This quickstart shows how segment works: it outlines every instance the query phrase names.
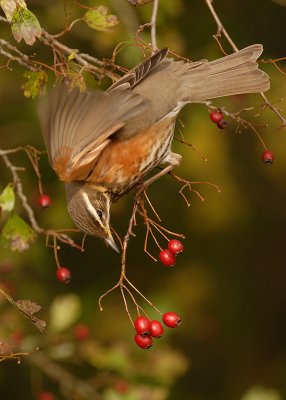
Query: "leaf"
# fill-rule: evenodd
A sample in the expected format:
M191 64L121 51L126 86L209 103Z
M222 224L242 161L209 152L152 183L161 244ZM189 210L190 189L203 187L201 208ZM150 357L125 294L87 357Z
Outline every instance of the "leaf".
M2 293L11 304L17 307L18 310L38 328L41 332L45 332L46 322L34 316L33 314L37 312L41 309L41 306L29 300L18 300L16 301L9 295L0 288L0 293Z
M0 0L0 5L8 21L11 21L15 10L17 6L17 5L22 7L26 9L27 8L26 4L24 0Z
M80 51L76 49L74 50L69 54L68 58L68 62L72 61L75 57L75 55Z
M241 400L282 400L282 396L280 394L276 389L268 388L263 387L259 385L253 385L241 398Z
M0 196L0 205L1 211L7 211L9 212L13 210L15 202L15 194L13 188L11 184L8 184L4 190L2 192Z
M17 301L13 303L15 304L19 311L23 313L23 315L31 321L41 332L45 332L44 328L46 327L46 322L34 316L33 314L37 313L42 307L36 303L29 300L17 300Z
M82 75L76 72L76 73L71 72L69 75L69 76L66 81L68 86L71 90L74 88L78 88L81 92L86 90L86 85L84 79Z
M33 230L22 218L15 214L13 214L8 220L4 226L1 233L0 240L0 246L4 248L9 248L13 251L17 251L21 252L28 249L31 242L35 241L36 235Z
M17 300L16 303L17 307L22 311L25 313L33 314L36 313L41 310L42 307L36 303L29 300Z
M50 308L50 326L51 330L58 332L62 331L66 329L72 325L78 318L80 314L81 310L81 304L80 299L77 295L73 294L69 294L64 296L58 297L54 300Z
M118 24L119 22L116 16L114 15L108 15L108 8L105 6L98 6L91 10L89 10L84 14L83 19L91 29L94 29L99 31L110 32L112 27Z
M22 86L23 91L25 97L35 99L39 94L43 93L48 79L48 74L44 71L40 71L34 72L30 71L26 71L25 73L24 71L24 77L26 81Z
M41 33L41 28L38 20L34 14L26 8L17 5L13 14L12 19L12 23L11 30L12 28L12 33L17 42L19 42L23 39L29 45L33 45L36 39L36 37L40 37Z

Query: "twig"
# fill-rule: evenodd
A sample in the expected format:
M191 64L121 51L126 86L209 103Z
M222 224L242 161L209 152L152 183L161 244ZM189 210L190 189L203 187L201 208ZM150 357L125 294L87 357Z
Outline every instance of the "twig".
M9 169L11 173L13 178L13 182L16 189L16 192L21 201L23 207L27 213L30 222L33 229L39 234L43 233L45 231L38 224L35 217L34 212L32 208L29 204L26 196L23 191L23 187L22 182L18 174L17 170L18 168L13 165L10 161L6 153L0 149L0 155L6 167Z
M66 393L65 397L69 399L74 398L78 398L88 400L102 400L102 398L94 389L91 385L73 375L65 369L58 364L54 362L42 351L35 352L25 359L26 361L40 369L42 372L55 381L58 382L62 389L63 394Z
M70 229L60 230L44 229L40 227L35 217L34 212L32 208L29 204L26 196L23 190L23 187L21 179L18 173L19 170L24 170L20 167L17 167L13 165L8 157L8 154L12 154L17 152L23 150L27 152L27 149L31 149L31 147L23 147L21 146L13 149L4 150L0 149L0 156L3 160L4 164L10 171L13 179L13 183L16 190L16 193L22 204L22 205L26 212L30 223L32 227L36 233L46 235L47 242L50 236L59 240L64 243L83 251L83 248L74 242L74 240L64 233L67 232L78 232L78 229Z
M120 289L123 300L125 307L126 312L130 320L132 325L133 325L133 321L131 315L129 311L128 304L125 297L124 290L124 286L122 283L120 286Z
M9 59L9 62L14 61L26 68L34 72L39 71L39 68L33 66L28 63L21 58L10 53L4 50L3 49L1 45L0 48L0 55L1 55ZM6 66L8 66L7 64Z
M132 290L135 290L145 301L161 315L162 315L162 312L148 299L126 278L128 277L125 277L126 282L134 289Z
M65 45L59 41L55 39L55 37L44 30L42 30L42 40L45 44L54 48L60 49L63 53L69 56L73 55L73 59L77 61L78 64L82 66L87 70L95 74L99 80L103 75L108 77L114 80L118 80L118 75L115 74L107 70L106 69L107 64L103 61L96 58L79 52L78 49L73 49Z
M235 52L239 51L238 47L235 44L224 27L213 6L213 0L204 0L212 15L217 25L218 30L215 36L216 37L220 37L222 32L225 37ZM262 97L265 103L276 115L282 122L281 126L279 127L281 128L286 126L286 120L285 118L276 107L274 107L272 103L267 99L266 95L262 92L260 94Z
M154 207L149 198L146 191L143 192L143 193L152 211L158 220L160 223L161 221L161 219Z
M152 50L154 54L157 50L157 46L156 29L156 25L158 9L159 4L159 0L154 0L152 13L151 22L151 36Z
M221 33L222 33L230 44L232 48L236 51L238 51L238 49L235 44L232 40L228 33L224 27L215 10L212 3L213 3L213 0L205 0L206 3L217 25L217 32L215 36L217 37L221 37Z
M108 64L107 63L89 55L84 54L79 52L78 49L73 49L65 45L56 39L57 35L52 35L43 29L42 31L41 40L45 45L52 47L52 49L57 49L67 56L72 56L75 61L81 66L88 71L94 74L100 80L102 76L106 76L113 80L113 81L118 79L118 75L106 69ZM28 55L24 54L14 46L1 38L0 45L0 54L12 61L15 61L26 68L32 71L39 71L41 68L37 66L37 64L41 65L46 68L52 69L56 73L53 67L39 62L35 60L31 60ZM9 24L11 23L4 17L0 15L0 21ZM16 52L16 56L10 53L3 49L3 45L4 46L11 51ZM68 60L64 60L64 64L66 64Z

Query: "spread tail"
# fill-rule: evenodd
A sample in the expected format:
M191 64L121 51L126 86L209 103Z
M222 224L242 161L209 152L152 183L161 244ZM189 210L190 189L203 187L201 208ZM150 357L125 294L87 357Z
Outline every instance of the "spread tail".
M263 51L263 47L259 43L245 48L237 52L219 59L209 62L204 62L198 66L191 67L188 74L185 78L188 92L187 97L189 101L193 102L206 100L226 96L238 94L253 93L263 92L269 89L270 85L268 75L259 69L259 65L256 61Z

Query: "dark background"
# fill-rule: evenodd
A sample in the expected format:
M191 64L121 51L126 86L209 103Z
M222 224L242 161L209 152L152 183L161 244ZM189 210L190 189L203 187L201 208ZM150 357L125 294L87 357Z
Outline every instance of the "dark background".
M209 120L207 107L187 105L180 116L185 126L183 132L186 140L194 144L207 158L207 163L193 150L176 142L173 149L183 155L183 163L177 170L178 174L193 181L216 182L222 193L207 185L195 186L206 200L202 203L194 193L190 196L191 206L187 207L178 192L180 186L168 176L157 182L148 192L166 227L186 235L185 249L174 268L167 269L151 260L143 251L145 228L141 222L136 229L136 238L130 242L127 266L129 279L163 311L174 310L182 316L183 324L179 329L169 332L148 353L134 347L133 334L119 292L112 292L104 302L104 313L99 313L97 298L117 281L120 268L119 257L97 240L89 237L84 254L67 246L62 246L60 257L61 263L71 269L73 276L70 286L61 285L55 278L55 265L52 249L45 248L44 238L40 237L27 252L20 254L1 249L0 278L4 288L8 285L14 298L28 298L42 305L41 317L48 322L48 332L44 337L8 303L0 297L0 342L9 343L14 332L21 332L24 337L21 349L34 349L38 344L50 358L83 380L90 380L97 376L108 376L107 383L98 387L103 399L236 400L280 400L286 397L286 279L285 244L286 240L285 129L275 130L281 123L270 109L263 111L261 116L255 117L263 100L257 94L218 100L214 103L233 111L254 106L258 109L243 114L247 120L270 125L258 130L267 146L275 155L275 162L270 168L261 162L262 147L256 135L250 130L242 129L238 133L236 123L230 119L228 129L221 131ZM263 43L265 50L263 59L284 57L286 8L269 0L215 0L215 7L231 37L240 48L253 43ZM194 59L220 57L221 53L212 36L217 30L204 1L161 0L158 18L158 42L160 47L168 46L179 54ZM22 95L23 70L14 63L12 71L2 68L0 72L0 148L29 144L43 149L35 102ZM152 5L134 9L124 0L106 2L121 22L112 33L99 33L80 23L61 40L69 45L99 57L111 57L112 50L119 41L131 41L139 23L150 20ZM35 367L27 356L19 366L16 361L8 360L0 364L0 399L32 399L41 390L52 390L58 399L68 398L61 389L61 375L56 383L45 375L45 366ZM33 206L41 226L57 228L72 227L66 208L64 189L49 166L45 155L40 159L45 191L50 194L53 202L51 209L42 211L37 205L37 180L24 155L10 157L16 165L26 165L27 172L21 174L29 200ZM64 28L64 1L41 2L34 0L27 3L44 28L52 34ZM79 315L62 330L51 326L52 303L61 296L72 293L81 305ZM269 99L274 102L284 97L286 88L285 77L271 64L260 64L271 75L272 87L268 94ZM126 229L132 203L130 196L123 199L113 208L113 224L122 235ZM79 321L89 325L92 335L90 342L78 345L73 342L72 325ZM130 68L142 59L139 51L131 45L118 56L117 63ZM21 48L51 62L51 53L38 43L33 49L23 44ZM123 379L129 389L123 394L113 388L116 379ZM2 163L1 170L1 188L12 179ZM69 2L73 19L85 11ZM3 25L3 37L15 43L7 27ZM75 346L62 357L63 345ZM90 77L85 77L91 86L99 85ZM25 218L19 200L16 209ZM151 244L150 251L157 256L157 248ZM231 51L224 40L224 49ZM282 101L277 107L286 108ZM107 79L100 87L108 85ZM150 40L146 32L145 40Z

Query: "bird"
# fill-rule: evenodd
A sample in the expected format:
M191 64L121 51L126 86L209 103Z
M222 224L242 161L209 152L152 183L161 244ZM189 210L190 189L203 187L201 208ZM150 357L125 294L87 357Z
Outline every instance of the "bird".
M145 176L156 167L165 163L166 167L155 175L153 180L179 165L181 161L181 155L172 152L171 147L177 115L187 103L198 103L221 97L240 94L266 92L270 86L268 75L260 69L257 61L263 50L262 44L254 44L236 52L212 61L202 60L196 62L177 60L168 57L168 47L159 50L116 81L106 91L98 90L81 91L63 83L54 86L50 94L39 107L39 112L44 140L51 166L65 186L68 212L75 225L86 234L98 237L105 241L110 247L119 252L111 231L110 218L110 208L113 203L143 181Z

